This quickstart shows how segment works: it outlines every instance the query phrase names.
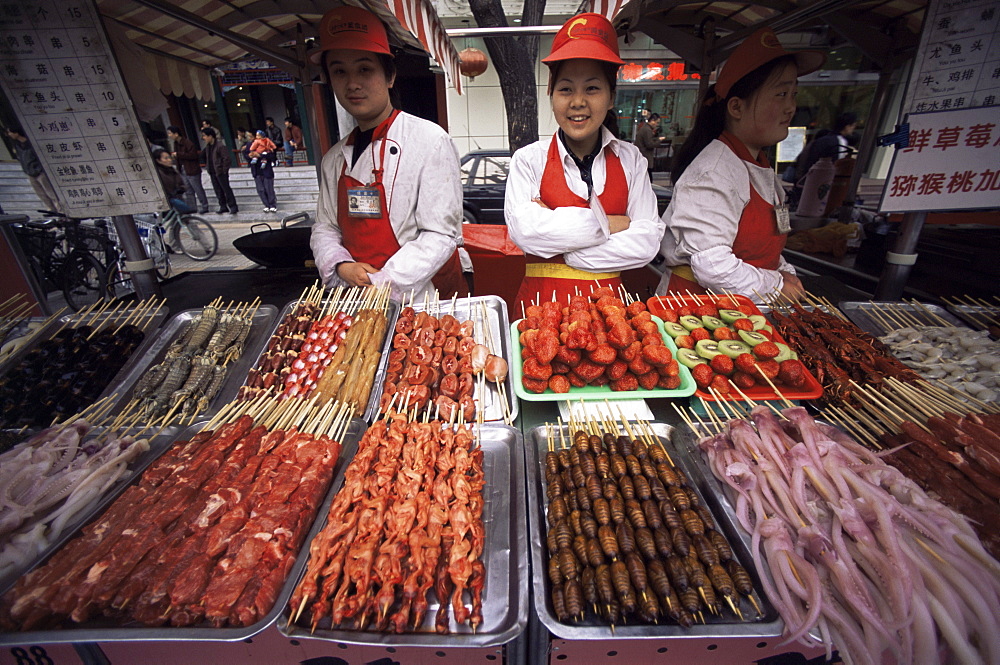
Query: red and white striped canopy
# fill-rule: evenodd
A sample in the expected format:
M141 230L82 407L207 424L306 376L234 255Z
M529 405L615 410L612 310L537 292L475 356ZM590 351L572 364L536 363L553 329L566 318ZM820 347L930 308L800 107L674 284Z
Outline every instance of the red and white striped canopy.
M460 59L440 20L430 0L385 0L387 7L402 27L414 35L423 47L442 67L448 80L455 86L457 92L461 95Z
M621 8L629 0L591 0L590 8L586 11L599 14L611 21Z

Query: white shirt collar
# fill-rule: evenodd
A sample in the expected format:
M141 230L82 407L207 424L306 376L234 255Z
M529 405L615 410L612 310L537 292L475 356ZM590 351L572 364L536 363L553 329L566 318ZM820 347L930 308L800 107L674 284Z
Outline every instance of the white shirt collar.
M616 156L620 156L620 142L607 128L602 125L600 129L601 133L601 153L609 144L613 152ZM556 134L551 139L556 141L561 160L565 164L571 164L575 163L564 144Z

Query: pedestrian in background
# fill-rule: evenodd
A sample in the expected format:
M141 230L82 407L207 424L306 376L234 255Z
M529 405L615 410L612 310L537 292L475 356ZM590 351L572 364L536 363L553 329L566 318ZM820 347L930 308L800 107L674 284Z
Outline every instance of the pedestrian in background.
M236 214L239 210L229 180L229 171L233 160L228 150L218 138L216 131L210 127L202 130L202 136L205 146L201 154L205 162L214 190L219 202L218 214L227 213Z
M660 116L656 113L652 113L637 129L635 143L640 152L647 161L647 172L651 180L654 167L655 155L655 150L660 144L660 139L657 135L660 123Z
M268 138L277 146L283 146L284 142L282 129L276 125L272 117L265 117L265 131Z
M294 152L303 146L303 136L301 130L293 121L291 117L285 118L284 143L284 147L286 158L286 166L292 167L294 163Z
M248 163L249 159L250 146L254 139L254 135L244 128L237 128L236 140L235 138L236 145L234 152L243 157Z
M20 126L11 126L6 129L6 135L13 143L14 153L21 165L23 171L29 178L31 185L46 211L62 212L58 197L53 186L47 176L38 157L25 134Z
M200 151L197 145L192 141L183 136L179 127L171 126L166 129L168 137L173 143L173 156L184 183L184 198L187 205L193 210L197 204L197 211L203 214L208 212L208 200L202 182L202 170L200 164Z
M276 147L272 141L264 136L264 131L257 131L257 138L252 145L249 153L251 173L253 177L258 194L264 206L263 212L268 213L277 212L276 201L276 196L274 188L274 165L277 159Z

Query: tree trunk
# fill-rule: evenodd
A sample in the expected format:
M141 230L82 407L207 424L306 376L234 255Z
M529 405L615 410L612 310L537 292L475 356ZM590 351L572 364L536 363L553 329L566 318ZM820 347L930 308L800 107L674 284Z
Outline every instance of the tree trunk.
M538 111L535 72L538 44L538 35L526 35L517 37L509 36L485 37L486 46L498 74L507 115L509 142L511 152L538 140ZM470 0L470 8L479 27L507 27L506 17L500 0ZM524 0L521 26L540 25L546 0Z

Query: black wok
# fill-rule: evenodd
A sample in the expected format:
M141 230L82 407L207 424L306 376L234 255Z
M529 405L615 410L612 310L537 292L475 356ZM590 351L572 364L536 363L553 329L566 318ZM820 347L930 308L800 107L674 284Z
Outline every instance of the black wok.
M233 240L234 247L250 260L269 268L291 268L311 266L313 257L309 244L312 226L302 226L288 227L288 221L310 222L309 213L304 212L282 218L280 229L272 229L268 223L253 224L250 229L252 233ZM257 227L267 227L266 231L254 232Z

